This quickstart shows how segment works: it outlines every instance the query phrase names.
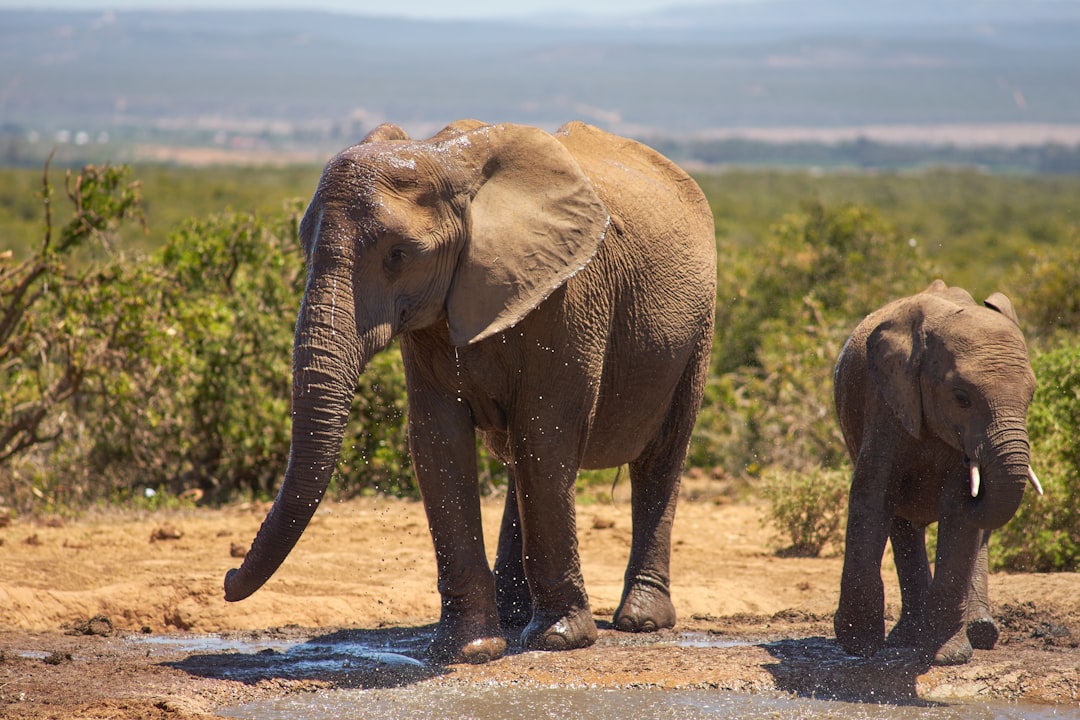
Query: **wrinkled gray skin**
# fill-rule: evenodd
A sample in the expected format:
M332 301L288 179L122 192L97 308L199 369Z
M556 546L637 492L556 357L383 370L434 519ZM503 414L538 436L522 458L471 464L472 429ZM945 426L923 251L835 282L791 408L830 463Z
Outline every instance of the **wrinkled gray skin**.
M248 597L271 576L295 544L322 497L336 462L354 389L369 358L398 336L406 370L411 452L435 547L442 612L430 653L438 661L486 662L503 654L507 645L499 622L520 627L527 648L554 650L589 646L597 637L579 567L574 502L577 470L631 465L633 540L616 627L634 632L673 626L676 614L669 596L670 535L681 469L701 397L711 348L716 277L713 217L701 191L686 174L649 148L577 122L552 135L534 128L458 121L431 139L415 141L394 125L379 126L361 143L342 152L328 163L299 230L308 263L307 286L295 333L292 444L284 483L242 566L225 577L226 600ZM476 432L508 467L511 478L494 572L485 557L475 454Z
M1025 344L1009 299L997 292L979 306L966 291L937 281L922 293L895 301L868 316L854 331L841 354L835 372L835 397L841 427L854 466L839 607L833 622L837 637L846 652L869 656L885 645L917 648L921 661L955 665L969 660L973 646L992 647L998 635L988 608L986 544L990 531L1006 523L1019 507L1029 475L1029 448L1025 416L1036 385ZM886 640L881 562L886 539L891 539L902 593L902 616ZM936 564L932 577L924 543L925 525L939 520ZM980 480L976 498L972 496L972 466L978 465Z

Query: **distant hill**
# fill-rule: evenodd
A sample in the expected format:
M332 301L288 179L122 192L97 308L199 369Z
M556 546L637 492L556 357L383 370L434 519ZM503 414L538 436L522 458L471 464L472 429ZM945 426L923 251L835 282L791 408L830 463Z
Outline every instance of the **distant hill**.
M717 136L734 128L828 128L891 125L1080 124L1080 2L1073 0L982 0L878 2L859 0L763 0L706 7L674 7L661 13L616 21L580 16L512 22L435 22L322 13L278 12L137 11L125 12L0 11L0 133L12 137L79 139L83 142L173 143L291 147L339 146L381 121L392 120L421 135L461 116L555 126L576 117L631 135L682 138Z

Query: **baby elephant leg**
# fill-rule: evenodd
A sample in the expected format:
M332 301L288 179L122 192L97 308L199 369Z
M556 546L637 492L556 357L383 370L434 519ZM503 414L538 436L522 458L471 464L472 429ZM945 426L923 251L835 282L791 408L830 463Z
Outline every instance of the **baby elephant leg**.
M999 637L999 629L990 612L988 592L988 542L991 531L983 531L969 590L965 614L966 633L971 645L977 649L993 649Z

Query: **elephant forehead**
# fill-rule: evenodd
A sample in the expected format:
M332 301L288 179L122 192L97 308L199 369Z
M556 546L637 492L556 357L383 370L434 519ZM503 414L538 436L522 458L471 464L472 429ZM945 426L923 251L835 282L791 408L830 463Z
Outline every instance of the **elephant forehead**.
M967 337L961 342L956 338L952 338L952 347L949 353L951 364L957 374L979 385L986 383L996 383L1006 378L1009 384L1026 385L1028 377L1032 376L1027 356L1026 347L1019 333L1006 330L987 330Z

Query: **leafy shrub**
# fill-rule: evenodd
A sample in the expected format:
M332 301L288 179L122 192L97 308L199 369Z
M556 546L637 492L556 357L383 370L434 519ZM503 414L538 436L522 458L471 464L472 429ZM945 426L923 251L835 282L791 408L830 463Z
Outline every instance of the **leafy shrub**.
M787 214L773 225L767 237L746 252L730 245L720 248L722 275L719 280L716 338L713 351L713 366L716 373L731 372L741 367L761 365L758 350L765 337L779 329L772 321L779 321L787 330L798 330L804 315L805 300L811 297L829 320L837 319L852 326L866 314L887 301L925 288L933 278L920 246L901 235L881 215L867 208L849 205L831 207L809 202L800 213Z
M176 496L192 489L210 503L238 496L271 495L284 473L290 444L291 360L295 320L305 278L303 257L296 240L300 205L294 202L273 216L228 212L183 222L155 255L130 257L114 252L112 240L125 223L141 217L138 184L127 183L128 168L84 168L79 175L68 175L66 186L74 214L54 241L51 223L52 191L47 169L43 182L47 214L45 238L40 251L22 263L0 256L0 502L26 508L42 501L57 508L99 499L138 498L146 487ZM403 367L396 345L372 358L356 394L333 490L342 496L372 490L417 496L408 455ZM482 482L489 488L500 481L501 465L481 454Z
M832 375L835 361L849 332L867 313L894 298L922 290L934 278L918 244L912 244L874 211L854 206L831 208L812 202L800 213L786 215L751 253L730 245L719 252L732 254L734 261L722 262L711 375L690 451L690 462L706 466L722 466L729 475L755 474L776 463L790 470L834 467L845 459L833 408Z
M358 390L353 401L349 424L346 430L335 488L339 493L349 495L366 489L398 496L417 496L419 492L413 474L407 439L407 407L403 362L396 341L387 349L373 356L361 376Z
M0 478L0 491L13 501L51 498L48 482L55 482L66 497L79 497L88 489L69 476L48 476L41 461L44 449L70 440L79 430L78 413L120 378L133 363L127 347L141 331L129 327L132 319L138 324L142 307L153 295L131 292L145 282L154 283L136 263L132 264L114 250L112 239L122 223L141 220L141 195L137 183L130 182L127 168L87 167L79 174L65 173L65 194L73 209L69 221L56 227L53 221L54 191L47 164L42 179L41 199L44 210L42 241L30 257L16 263L11 253L0 255L0 469L7 469ZM23 472L12 471L17 459Z
M227 498L238 492L265 494L272 492L288 454L289 380L293 325L303 281L303 260L294 238L299 209L296 205L271 222L251 214L225 213L183 223L153 260L161 277L160 327L150 348L157 363L128 386L111 394L112 402L90 456L95 471L128 478L128 484L164 485L176 492L195 487L214 498Z
M1074 229L1070 241L1058 247L1036 249L1030 253L1031 263L1023 268L1022 275L1017 282L1020 289L1018 296L1022 301L1021 321L1031 329L1030 335L1033 340L1052 340L1056 336L1080 334L1080 273L1076 272L1080 264L1080 232Z
M774 469L767 471L762 478L762 493L770 503L769 518L774 526L791 541L791 545L780 552L784 555L798 557L817 557L825 547L842 548L850 474L845 470L817 468L809 471L796 472Z
M991 546L993 564L999 568L1022 571L1080 571L1080 339L1074 336L1072 340L1046 352L1035 354L1032 362L1038 383L1034 399L1028 414L1028 427L1032 448L1032 463L1039 475L1046 495L1039 497L1029 489L1016 516L996 534Z

